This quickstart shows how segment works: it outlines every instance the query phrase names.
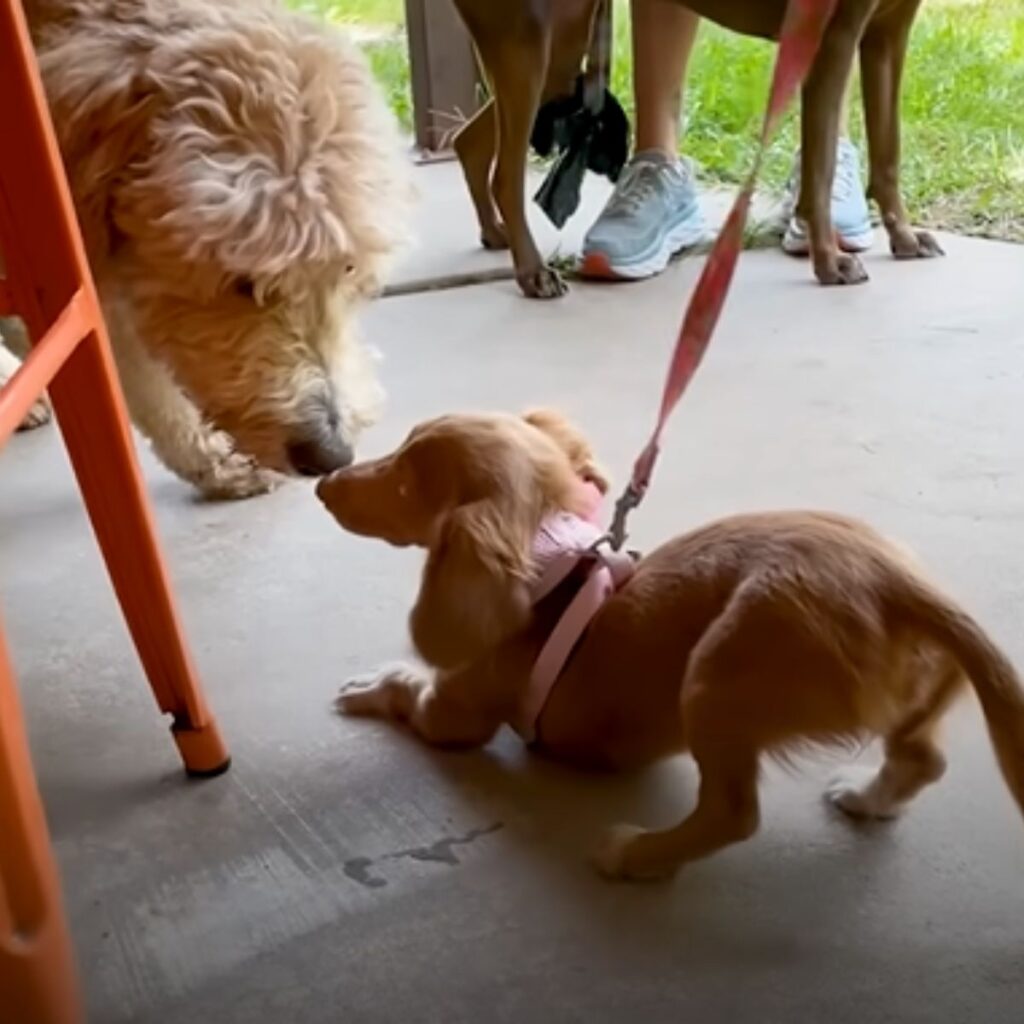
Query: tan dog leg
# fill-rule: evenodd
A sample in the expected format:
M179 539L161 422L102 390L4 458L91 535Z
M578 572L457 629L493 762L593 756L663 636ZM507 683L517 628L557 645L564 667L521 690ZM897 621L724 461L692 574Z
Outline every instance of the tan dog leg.
M826 31L818 54L802 93L801 142L801 185L796 214L807 223L815 277L825 285L861 283L869 277L856 255L840 253L831 216L831 192L834 177L840 110L858 42L877 0L840 3Z
M701 782L697 807L679 826L665 831L649 832L627 825L614 826L595 856L596 867L607 877L616 879L659 880L670 878L680 866L750 837L756 832L759 824L759 808L757 788L757 753L749 749L694 752L701 772Z
M509 243L505 228L500 219L491 190L491 177L495 159L496 141L496 116L494 99L489 99L485 105L460 129L454 140L453 146L460 163L477 216L480 229L482 245L489 250L508 249Z
M925 787L941 778L947 761L934 740L939 722L951 703L964 687L965 680L959 668L951 667L947 675L941 680L927 706L900 723L886 739L884 763L876 770L869 767L853 766L836 775L825 793L833 804L851 816L858 818L891 819L900 815L910 801Z
M526 296L540 298L558 297L565 293L566 286L557 271L545 264L537 248L527 221L525 204L526 170L529 140L546 76L548 42L538 28L529 28L517 39L501 39L485 52L481 46L481 57L493 84L497 117L498 139L497 156L493 180L493 193L507 232L519 285Z
M143 350L141 343L112 334L120 379L135 425L151 442L154 453L167 468L196 487L207 497L218 499L240 499L264 493L272 488L276 479L274 474L262 469L250 458L236 451L230 437L205 423L197 408L177 385L166 366Z
M902 200L899 183L900 157L900 126L899 103L902 75L909 34L920 0L906 0L869 25L860 44L862 86L869 154L870 172L868 194L879 206L883 223L888 233L892 253L898 260L942 255L943 251L934 237L926 231L915 231L910 225Z
M760 718L754 711L738 718L735 710L771 684L771 678L764 678L756 644L750 642L750 620L760 614L755 603L749 605L740 592L693 650L682 690L681 709L690 750L698 766L701 779L696 809L678 826L669 830L648 832L631 826L618 825L610 831L594 857L597 868L609 879L657 880L670 878L681 865L753 836L759 827L758 762L761 744L755 732ZM799 646L792 653L799 658Z
M458 700L455 687L445 685L446 678L442 677L436 682L423 670L405 666L400 666L350 681L343 686L335 702L336 710L343 715L377 717L407 724L419 738L432 745L444 747L470 748L480 746L489 741L500 725L500 716L492 715L472 700Z

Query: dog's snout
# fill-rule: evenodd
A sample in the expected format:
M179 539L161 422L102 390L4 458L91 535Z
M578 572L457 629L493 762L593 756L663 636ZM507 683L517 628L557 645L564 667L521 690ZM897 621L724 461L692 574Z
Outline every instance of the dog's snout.
M296 472L304 476L324 476L353 463L354 453L352 447L336 432L329 435L313 438L302 438L291 443L287 450L289 461Z

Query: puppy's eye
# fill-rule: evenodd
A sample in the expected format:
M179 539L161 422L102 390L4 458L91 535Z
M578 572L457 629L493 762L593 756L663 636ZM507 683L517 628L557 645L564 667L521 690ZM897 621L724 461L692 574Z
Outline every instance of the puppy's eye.
M355 263L349 262L344 265L344 275L347 277L351 277L356 272L356 268Z
M236 278L233 284L233 291L241 297L248 299L253 299L255 292L254 282L249 278Z

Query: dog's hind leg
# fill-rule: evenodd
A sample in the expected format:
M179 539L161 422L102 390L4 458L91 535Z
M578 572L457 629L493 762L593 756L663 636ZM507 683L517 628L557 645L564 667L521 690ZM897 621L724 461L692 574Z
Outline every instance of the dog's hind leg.
M506 229L501 222L491 189L491 176L495 161L496 139L496 120L495 103L492 97L460 130L454 140L453 146L460 163L478 219L482 245L488 249L507 249L509 245Z
M546 78L550 44L549 31L543 25L531 23L519 27L515 37L500 36L492 45L480 46L481 57L493 85L497 122L497 155L493 179L493 193L504 223L511 249L518 283L528 297L551 298L565 294L566 287L557 271L546 265L538 250L526 218L526 164L530 137Z
M940 779L945 772L946 760L936 743L935 734L942 717L956 697L963 691L966 681L960 666L950 662L943 670L924 703L917 707L891 730L885 741L885 759L879 768L852 766L837 774L826 790L827 797L837 807L852 817L878 819L896 818L922 789Z
M750 837L758 830L760 819L758 792L758 750L746 742L725 741L714 733L721 725L721 717L715 714L713 722L704 722L698 700L686 712L695 715L694 729L705 736L692 751L699 767L701 778L697 807L680 825L664 831L647 831L628 825L617 825L610 830L595 857L596 866L607 878L638 880L658 880L671 877L680 866Z
M751 695L771 689L771 678L764 672L764 660L755 644L749 643L749 615L759 616L756 601L749 603L739 592L693 650L681 693L681 710L689 749L701 772L697 806L679 826L662 831L647 831L627 825L616 826L609 832L595 857L596 866L607 878L653 880L670 878L680 866L751 837L759 828L758 765L764 742L758 714L751 709Z
M910 30L921 0L903 0L868 25L860 44L862 87L870 167L868 196L878 204L893 254L898 260L942 255L942 249L930 233L912 229L903 204L899 182L900 162L900 121L899 102L903 69Z

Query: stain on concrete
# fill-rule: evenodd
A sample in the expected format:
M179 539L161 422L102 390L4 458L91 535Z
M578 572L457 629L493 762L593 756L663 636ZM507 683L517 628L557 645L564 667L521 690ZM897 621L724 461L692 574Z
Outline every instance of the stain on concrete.
M443 837L432 844L400 850L384 854L375 859L367 857L357 857L346 860L343 865L344 875L367 888L380 888L388 885L387 880L373 873L371 869L382 862L408 859L422 862L443 864L456 867L460 862L455 853L455 847L468 845L480 838L500 830L504 826L504 822L496 822L489 826L471 830L463 835Z

